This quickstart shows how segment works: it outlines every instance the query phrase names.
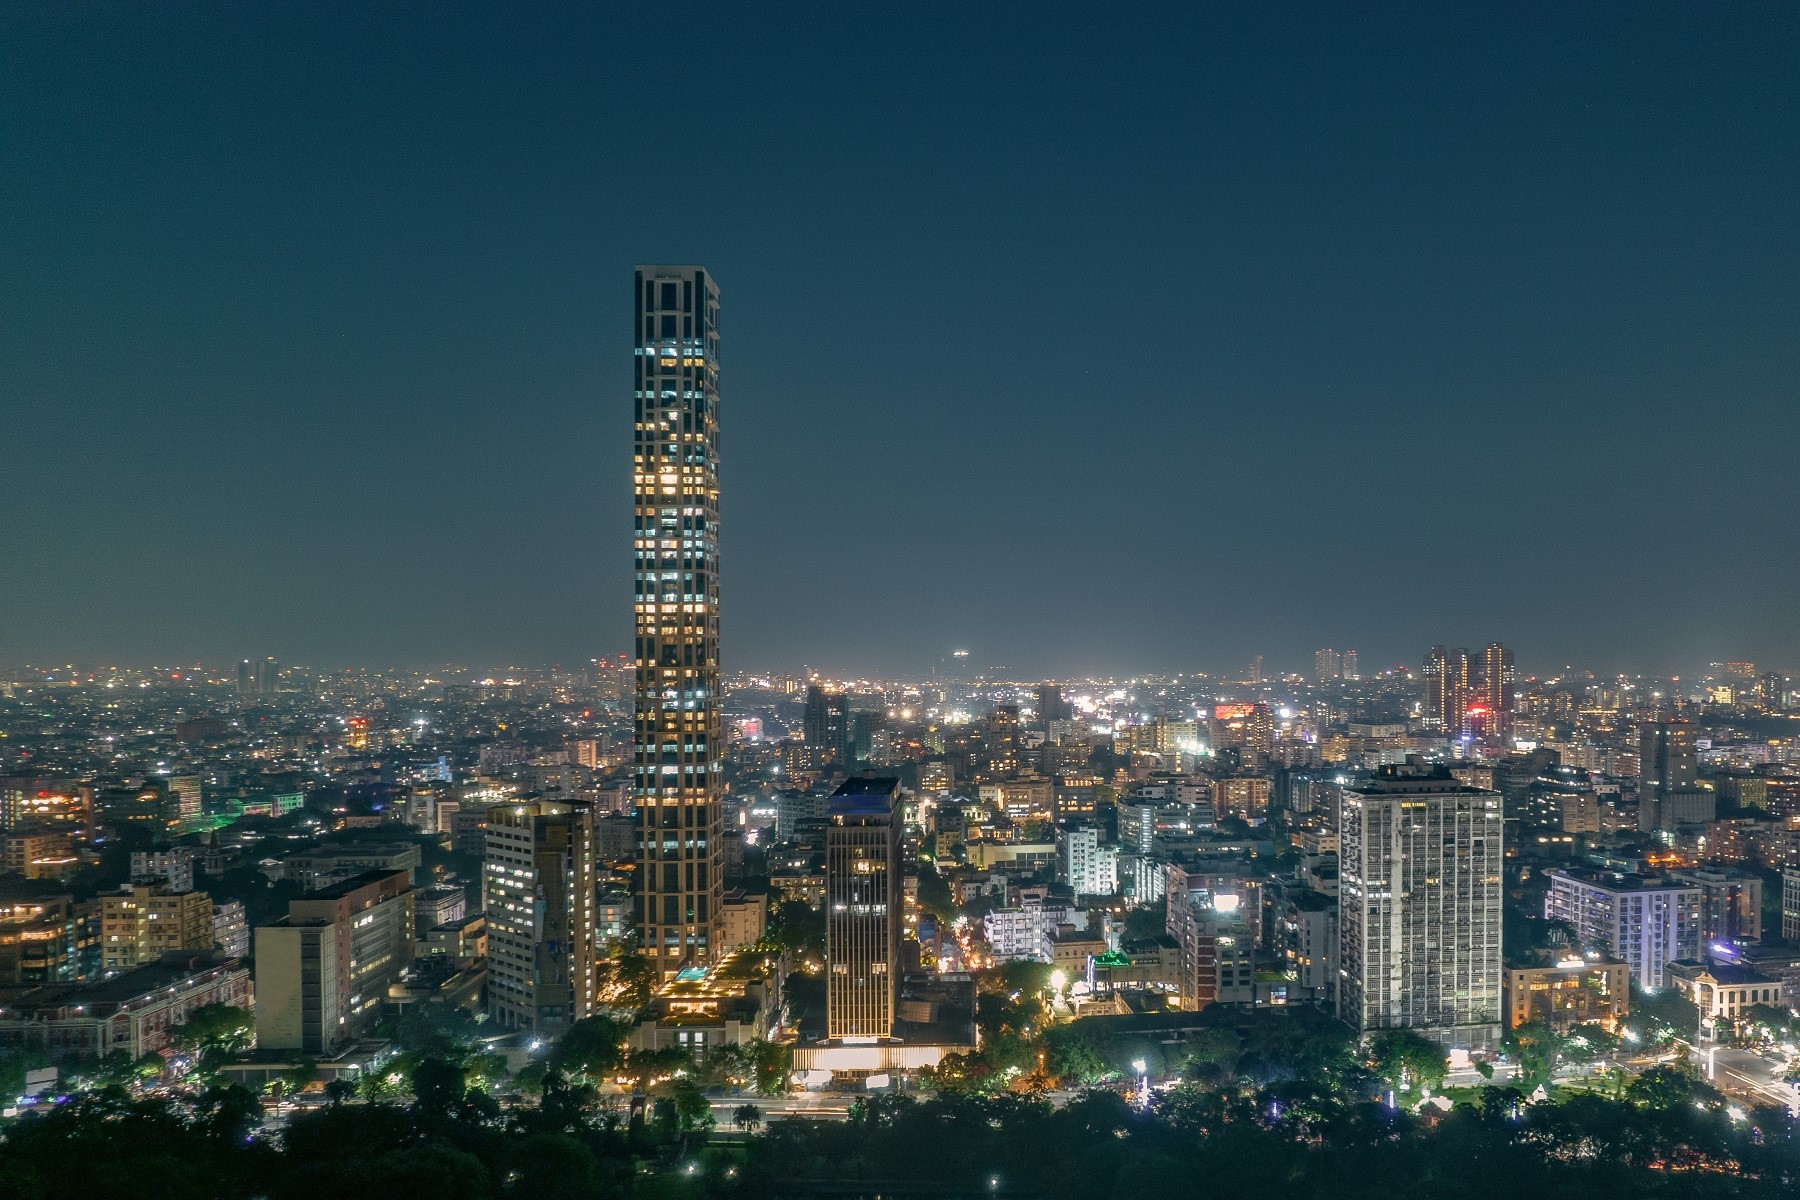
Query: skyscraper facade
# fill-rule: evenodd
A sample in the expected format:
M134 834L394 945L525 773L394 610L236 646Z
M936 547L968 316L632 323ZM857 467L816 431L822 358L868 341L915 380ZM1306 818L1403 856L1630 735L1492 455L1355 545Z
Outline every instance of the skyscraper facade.
M1449 650L1440 645L1432 647L1424 663L1425 692L1424 713L1427 727L1444 732L1452 738L1468 733L1468 713L1473 674L1471 655L1465 647Z
M636 271L634 508L636 677L634 788L639 817L638 923L643 951L665 978L685 964L709 965L720 951L722 914L722 741L719 698L718 453L719 351L719 291L707 270L691 266L640 266Z
M494 806L488 810L483 886L488 938L488 1012L501 1027L556 1033L591 1014L597 981L595 842L592 810L585 804L534 802Z
M847 696L826 690L818 685L809 685L807 692L803 721L803 738L806 745L813 750L815 765L824 766L834 763L847 763L849 759L850 719Z
M1481 688L1487 723L1486 732L1491 739L1504 744L1507 740L1514 701L1515 673L1514 657L1512 651L1496 641L1484 649Z
M1642 725L1639 732L1639 794L1661 797L1671 793L1692 790L1698 786L1696 746L1693 727L1685 722L1653 722Z
M1408 1027L1455 1046L1490 1047L1500 1033L1503 829L1500 793L1463 784L1443 770L1409 767L1384 767L1380 774L1342 791L1340 826L1339 1016L1357 1030Z
M892 1037L896 1008L902 918L901 817L898 780L891 778L854 778L839 787L828 806L826 840L827 996L828 1036L834 1040L869 1041Z
M1699 787L1694 727L1684 721L1645 723L1640 727L1638 741L1639 780L1638 784L1639 830L1647 832L1697 826L1711 819L1716 809L1716 794Z

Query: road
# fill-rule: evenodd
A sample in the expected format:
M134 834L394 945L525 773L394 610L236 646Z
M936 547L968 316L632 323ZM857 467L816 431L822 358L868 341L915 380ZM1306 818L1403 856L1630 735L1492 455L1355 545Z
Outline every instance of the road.
M802 1092L782 1097L725 1097L712 1099L711 1106L717 1128L728 1129L732 1127L737 1109L751 1103L761 1110L763 1122L791 1118L840 1121L847 1119L849 1107L857 1099L856 1095Z
M1800 1112L1800 1091L1780 1078L1781 1065L1751 1051L1719 1046L1705 1046L1692 1048L1693 1060L1703 1080L1727 1094L1749 1099L1757 1103L1779 1105Z

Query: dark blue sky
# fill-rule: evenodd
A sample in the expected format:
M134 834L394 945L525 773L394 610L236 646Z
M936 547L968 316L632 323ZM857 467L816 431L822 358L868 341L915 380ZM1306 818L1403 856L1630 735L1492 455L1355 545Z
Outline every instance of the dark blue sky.
M0 23L0 660L276 656L317 662L570 661L629 645L630 268L637 261L702 262L723 286L725 665L917 671L954 645L1025 672L1234 669L1254 653L1297 667L1319 643L1360 647L1365 666L1419 658L1430 642L1509 641L1528 670L1563 663L1669 670L1728 655L1800 668L1794 450L1800 429L1800 11L1793 4L1202 6L713 6L9 5Z

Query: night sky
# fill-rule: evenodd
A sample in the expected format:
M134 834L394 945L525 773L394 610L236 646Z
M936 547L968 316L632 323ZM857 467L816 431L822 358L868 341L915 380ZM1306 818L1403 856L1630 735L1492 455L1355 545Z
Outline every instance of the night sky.
M1800 670L1794 461L1800 413L1800 5L1465 5L1120 6L716 5L5 5L0 36L0 663L260 657L325 664L569 662L629 649L631 267L638 262L699 262L722 286L725 667L919 673L954 646L1024 674L1306 666L1316 645L1357 646L1364 668L1418 659L1432 642L1515 645L1520 665L1679 670L1727 656Z

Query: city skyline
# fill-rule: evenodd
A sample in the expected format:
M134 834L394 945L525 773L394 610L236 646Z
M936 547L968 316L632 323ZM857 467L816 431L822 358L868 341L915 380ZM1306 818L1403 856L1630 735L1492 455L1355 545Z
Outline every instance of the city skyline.
M1602 38L1575 12L1461 14L1446 46L1409 18L1320 9L1291 23L1271 15L1118 17L1098 36L1050 21L1023 42L997 17L963 14L956 39L927 18L843 13L805 27L726 16L692 32L715 71L664 98L636 59L592 72L606 19L574 9L541 27L376 11L358 28L273 9L213 23L190 11L18 14L9 21L10 174L22 179L0 241L14 301L0 326L14 506L0 536L0 661L258 656L351 662L572 661L627 644L626 583L607 567L629 528L629 480L607 447L622 431L624 296L603 283L635 261L703 261L731 282L734 433L726 452L730 669L820 660L842 674L917 671L954 645L1034 675L1206 668L1355 641L1367 662L1414 662L1416 634L1518 645L1527 662L1660 671L1731 656L1800 664L1800 636L1778 599L1800 583L1784 506L1727 485L1768 475L1793 434L1796 162L1794 114L1778 48L1794 42L1793 10L1737 9L1697 23L1651 16ZM696 209L641 184L640 130L691 126L719 181ZM1450 586L1416 586L1403 570L1439 558ZM1717 585L1742 568L1757 586Z
M1124 7L706 7L670 14L588 5L224 6L177 0L151 7L19 6L0 16L0 273L0 438L8 470L0 526L0 1174L7 1200L359 1200L399 1189L458 1200L1211 1197L1787 1196L1800 1178L1800 634L1786 597L1800 587L1782 450L1799 436L1800 8L1789 5Z

